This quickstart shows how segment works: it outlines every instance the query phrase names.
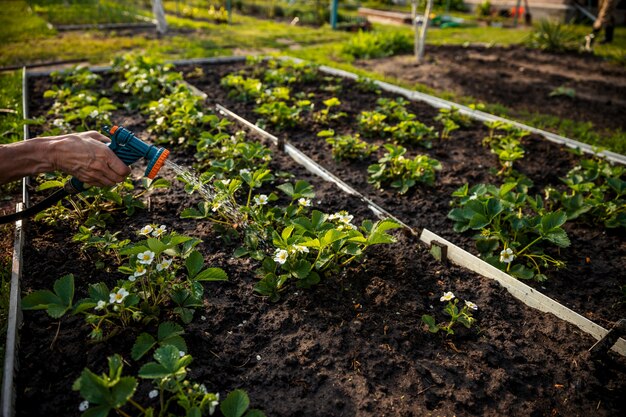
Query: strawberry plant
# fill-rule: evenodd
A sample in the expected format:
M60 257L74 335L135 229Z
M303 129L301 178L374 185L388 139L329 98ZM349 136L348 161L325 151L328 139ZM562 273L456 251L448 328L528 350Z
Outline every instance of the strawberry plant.
M436 177L436 171L441 170L441 164L436 160L425 155L417 155L413 159L405 158L406 148L390 144L383 145L387 151L377 164L373 164L368 167L369 180L376 188L380 188L386 185L390 185L394 188L397 188L399 193L403 194L418 183L423 183L429 185L433 185Z
M443 312L450 317L449 322L437 324L436 320L433 316L425 314L421 318L422 322L427 325L430 332L435 333L441 331L445 331L448 336L455 334L453 329L458 323L469 329L473 326L476 320L473 316L473 311L478 310L478 306L470 301L465 300L460 309L458 303L459 301L452 292L445 292L440 298L440 302L447 302Z
M162 417L180 415L191 417L200 417L213 415L219 404L223 417L265 417L260 410L249 409L249 398L243 390L233 390L222 402L218 393L209 393L204 385L192 382L188 378L188 367L194 358L172 344L165 344L157 349L153 355L154 361L146 363L139 369L136 376L124 374L124 359L118 354L108 357L108 372L98 375L86 367L73 385L73 390L78 391L85 400L79 405L79 411L84 412L83 417L106 416L113 411L123 416L128 416L127 410L131 407L136 411L132 414L141 417ZM141 380L152 381L155 388L148 393L148 399L143 400L137 397L136 392ZM153 405L156 399L158 405Z
M354 135L331 136L326 138L326 142L330 144L332 148L332 155L335 160L340 161L345 159L352 160L361 160L366 158L378 149L378 146L372 145L361 139L358 133ZM328 133L320 132L322 136L326 135ZM334 135L334 132L329 132L330 135Z
M323 125L327 125L331 122L347 116L346 112L335 111L334 108L339 108L341 102L336 98L334 97L323 101L325 108L317 112L313 113L313 120Z
M127 326L134 322L146 322L160 318L160 309L165 307L178 315L185 324L192 320L195 308L201 306L204 289L201 283L205 281L227 280L226 272L218 268L204 268L204 260L200 253L193 248L200 243L198 239L166 232L166 227L147 225L138 232L148 239L114 250L120 251L118 256L127 257L127 263L119 267L119 271L128 275L127 280L118 280L111 289L103 282L89 285L89 297L74 303L74 278L71 274L58 279L54 285L54 293L48 290L36 291L26 296L22 301L22 308L26 310L47 310L52 317L58 318L70 310L74 314L83 314L92 328L91 337L99 341L105 336L105 331Z
M559 211L550 212L544 209L540 196L533 198L527 194L527 185L521 182L508 182L500 187L480 184L470 188L466 184L453 193L455 207L448 214L448 218L454 221L454 230L460 233L470 230L480 232L474 237L478 251L485 260L495 266L520 279L534 279L538 281L546 280L543 270L550 267L562 268L566 264L545 251L552 245L562 249L570 245L570 240L562 227L567 219L566 213Z
M290 279L295 279L298 288L307 288L318 283L325 273L337 273L351 262L361 259L368 247L378 244L392 243L396 240L386 232L401 226L389 219L375 223L364 221L360 229L352 224L352 216L345 212L341 212L330 215L314 210L310 216L303 216L293 219L290 225L280 231L274 231L272 235L272 243L274 250L271 256L266 256L259 272L263 278L255 285L255 291L269 297L273 301L278 300L286 282Z
M263 85L260 80L253 78L246 78L243 76L236 74L230 74L221 79L221 85L229 89L229 96L241 101L247 102L254 101L262 95L263 91Z
M358 116L357 121L359 129L364 136L375 138L384 138L387 126L387 115L376 111L364 111Z
M580 217L597 224L602 224L608 228L626 228L626 181L624 177L626 172L622 166L614 166L602 159L585 159L560 180L567 186L567 190L563 191L550 187L545 190L548 202L551 206L562 208L570 221Z

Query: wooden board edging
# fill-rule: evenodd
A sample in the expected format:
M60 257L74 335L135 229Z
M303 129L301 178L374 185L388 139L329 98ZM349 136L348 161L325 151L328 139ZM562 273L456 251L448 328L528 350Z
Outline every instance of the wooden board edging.
M487 278L495 280L508 290L510 294L530 307L545 312L552 313L557 317L574 325L597 340L601 339L608 333L606 329L527 285L448 241L427 229L423 229L420 240L429 246L434 241L447 246L447 258L454 263L479 274ZM626 357L626 341L621 337L611 349Z

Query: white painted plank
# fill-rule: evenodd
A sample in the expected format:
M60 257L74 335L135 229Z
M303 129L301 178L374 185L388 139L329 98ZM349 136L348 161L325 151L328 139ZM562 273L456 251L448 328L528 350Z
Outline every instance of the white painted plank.
M420 239L427 244L436 241L447 246L448 259L458 265L466 268L488 278L496 280L516 298L531 307L544 312L548 312L578 327L598 340L604 337L609 331L586 318L502 271L428 230L423 229ZM621 337L612 349L626 357L626 341Z

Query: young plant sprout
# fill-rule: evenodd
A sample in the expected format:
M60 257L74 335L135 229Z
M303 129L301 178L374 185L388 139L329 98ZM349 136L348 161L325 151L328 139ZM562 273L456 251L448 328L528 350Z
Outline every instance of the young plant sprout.
M448 336L452 335L455 333L453 329L458 323L469 329L473 326L476 320L473 316L473 312L478 310L478 306L474 303L466 300L460 309L458 306L459 300L452 292L448 291L443 294L440 298L440 302L445 302L444 313L450 317L447 323L445 322L437 324L436 320L433 316L425 314L421 319L423 323L427 325L430 332L435 333L441 331L445 331Z

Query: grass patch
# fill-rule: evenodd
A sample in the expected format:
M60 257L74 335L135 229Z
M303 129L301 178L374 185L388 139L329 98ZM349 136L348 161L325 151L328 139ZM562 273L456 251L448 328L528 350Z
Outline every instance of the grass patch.
M39 15L48 22L55 25L93 24L104 23L136 23L144 21L136 15L145 14L143 10L138 8L131 2L119 2L103 0L85 0L75 1L71 3L46 0L31 0L30 3L33 11Z
M22 138L22 79L20 71L12 71L14 72L0 73L0 109L4 109L0 114L0 144L4 144L14 142ZM11 112L5 112L4 110L13 111Z
M0 0L0 9L3 13L0 13L0 43L3 51L2 56L7 55L4 51L7 42L14 42L34 40L51 36L57 32L48 27L46 21L35 14L25 1L18 1Z

